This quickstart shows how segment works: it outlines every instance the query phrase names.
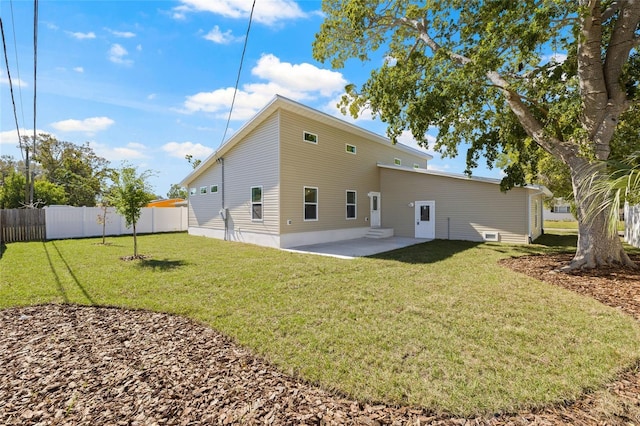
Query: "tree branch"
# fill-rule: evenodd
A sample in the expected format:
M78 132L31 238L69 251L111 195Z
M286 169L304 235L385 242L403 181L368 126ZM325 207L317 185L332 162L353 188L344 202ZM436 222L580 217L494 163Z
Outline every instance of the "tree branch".
M611 5L606 9L603 11L601 16L603 22L608 20L612 18L619 10L620 9L620 5L618 1L613 1Z

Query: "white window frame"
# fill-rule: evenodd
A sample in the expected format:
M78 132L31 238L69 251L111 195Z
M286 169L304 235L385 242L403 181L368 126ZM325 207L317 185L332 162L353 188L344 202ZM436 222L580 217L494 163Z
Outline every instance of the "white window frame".
M357 218L357 191L353 190L346 190L345 193L346 213L345 211L346 216L346 220L356 220ZM349 217L348 210L349 212L349 206L353 206L354 208L354 215L353 217ZM349 203L349 193L353 193L354 195L354 201L353 203Z
M319 192L318 187L304 186L303 189L303 221L306 222L319 221ZM315 205L315 218L311 219L306 219L306 209L307 205ZM307 189L314 189L316 194L316 199L315 203L306 201L306 195Z
M397 158L394 158L394 165L399 166L403 165L402 164L402 163L401 159Z
M262 185L251 186L250 195L250 213L252 222L264 222L264 194ZM253 193L256 188L260 188L260 201L253 201ZM260 218L254 218L254 205L260 205L261 207L260 214Z
M317 134L306 131L303 131L303 141L305 141L305 142L317 145L318 143L318 136ZM309 135L313 140L306 139Z
M355 155L356 155L357 149L357 148L355 145L351 144L345 144L345 151L350 154ZM353 149L353 151L351 151L350 152L349 147L352 147Z
M214 184L210 186L210 193L212 194L214 194L218 193L219 189L217 184Z
M207 194L208 190L207 192L207 186L201 186L199 192L200 196L201 195Z
M415 168L413 169L419 169L420 167L421 166L417 163L414 163L413 167Z
M189 194L190 196L194 196L197 195L197 189L196 187L192 187L191 189L190 187Z

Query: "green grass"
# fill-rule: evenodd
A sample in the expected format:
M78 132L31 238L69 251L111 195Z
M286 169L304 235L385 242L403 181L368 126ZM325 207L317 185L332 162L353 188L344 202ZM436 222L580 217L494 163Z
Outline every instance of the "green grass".
M577 231L578 227L578 221L561 221L545 220L543 226L545 230L554 230L558 229L567 230ZM619 221L617 225L617 231L624 231L625 227L624 222Z
M131 237L108 238L112 245L98 245L99 239L90 239L8 244L0 260L0 308L55 302L106 305L149 309L189 316L221 331L289 373L364 401L421 406L439 412L466 415L506 412L577 398L585 391L598 388L640 358L640 327L631 318L590 299L532 279L499 266L498 259L525 253L565 250L574 236L544 236L537 245L525 246L436 241L368 258L345 260L295 253L180 234L139 236L140 251L153 257L147 261L123 262L118 257L132 253Z

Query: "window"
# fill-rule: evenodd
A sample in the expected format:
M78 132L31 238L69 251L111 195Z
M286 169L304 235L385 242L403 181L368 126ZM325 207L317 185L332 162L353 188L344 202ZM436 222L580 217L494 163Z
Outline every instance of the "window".
M195 188L190 188L190 190L189 194L192 196L196 195L197 193L197 189Z
M417 169L420 168L419 164L415 163L414 163L413 167L415 168L413 169Z
M346 190L346 219L356 219L357 215L357 206L356 202L357 198L356 191Z
M200 186L200 194L206 194L207 192L207 188L206 186L202 186L201 188Z
M347 153L356 154L356 146L354 145L346 144L346 151Z
M314 221L318 220L318 189L311 187L304 187L304 221Z
M263 205L262 190L262 186L251 187L251 219L254 221L263 221Z
M398 166L402 165L401 164L401 160L398 158L394 158L394 164Z
M304 141L315 144L317 144L318 140L318 139L317 135L309 132L304 131L303 136Z
M218 191L218 185L211 185L210 188L210 193L217 193Z

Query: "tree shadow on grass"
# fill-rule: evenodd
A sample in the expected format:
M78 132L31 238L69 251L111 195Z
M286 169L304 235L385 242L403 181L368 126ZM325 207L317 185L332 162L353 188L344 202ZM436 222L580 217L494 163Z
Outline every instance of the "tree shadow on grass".
M7 248L6 244L2 243L0 243L0 259L2 259L3 255Z
M390 251L368 256L368 258L385 260L390 260L414 264L422 264L435 263L446 259L459 253L476 247L483 243L477 242L453 240L434 240L432 241L414 245Z
M157 271L167 271L177 269L187 265L188 263L183 260L173 260L165 259L161 260L153 259L142 259L137 263L137 267Z

